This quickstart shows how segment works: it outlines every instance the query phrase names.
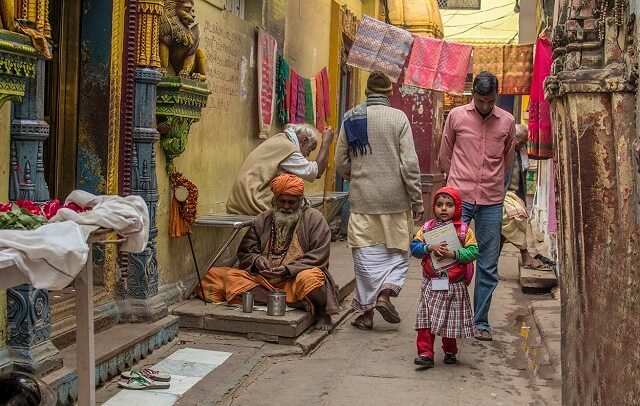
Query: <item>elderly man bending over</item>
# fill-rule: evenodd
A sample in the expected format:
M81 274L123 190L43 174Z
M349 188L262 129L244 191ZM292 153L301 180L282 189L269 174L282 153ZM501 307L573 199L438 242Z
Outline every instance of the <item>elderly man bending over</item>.
M242 166L234 183L226 204L226 212L234 214L257 215L270 209L273 196L269 188L269 183L277 174L288 173L298 176L310 182L321 177L327 166L330 146L333 136L332 128L327 128L322 135L322 143L315 162L307 159L318 146L318 132L313 126L306 124L292 124L286 126L284 132L276 135L265 141L249 154Z
M269 291L284 291L286 295L286 302L290 306L310 311L318 316L316 328L328 331L331 327L331 314L338 313L337 287L328 271L330 250L330 229L322 214L317 210L310 207L304 196L304 181L298 177L287 173L275 178L270 184L274 197L271 209L258 215L254 223L241 242L237 252L241 269L219 268L211 268L205 278L207 300L217 302L242 303L242 293L249 291L253 292L256 303L266 304Z

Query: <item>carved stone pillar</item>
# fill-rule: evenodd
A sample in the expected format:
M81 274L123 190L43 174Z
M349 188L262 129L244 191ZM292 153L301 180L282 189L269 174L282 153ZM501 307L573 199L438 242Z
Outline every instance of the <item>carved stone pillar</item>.
M12 110L10 153L10 175L9 196L10 200L27 199L39 202L48 201L50 197L44 174L43 145L49 134L49 126L44 120L44 94L45 62L40 58L37 63L37 75L26 82L25 93L21 103L14 104ZM62 357L50 341L51 325L48 292L25 284L7 290L8 326L7 348L17 368L41 375L62 366Z
M156 128L155 111L157 86L162 76L160 72L152 67L159 66L158 40L159 18L162 12L162 2L157 0L138 0L137 55L138 68L135 75L135 107L131 172L131 194L140 196L147 202L150 218L149 244L144 252L130 255L128 262L126 300L121 306L124 320L138 322L153 321L168 315L167 305L158 294L158 268L155 243L158 232L156 225L156 211L158 200L155 153L155 145L160 136Z
M560 282L562 296L562 343L563 403L568 405L581 404L632 405L640 401L640 370L634 366L640 362L637 339L640 328L638 313L640 306L640 219L638 213L640 198L638 166L636 162L638 139L635 122L637 79L637 43L633 22L628 15L628 2L611 0L559 0L557 11L558 24L554 27L552 72L545 85L547 99L551 99L559 222L558 230Z

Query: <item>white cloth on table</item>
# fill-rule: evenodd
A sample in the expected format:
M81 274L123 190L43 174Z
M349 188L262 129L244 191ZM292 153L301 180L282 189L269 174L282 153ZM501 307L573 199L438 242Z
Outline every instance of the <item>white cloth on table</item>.
M107 229L114 229L120 236L128 238L121 246L120 250L134 253L141 252L146 248L149 236L149 216L146 202L139 196L129 196L125 197L110 195L96 196L82 190L75 190L66 198L65 205L72 203L84 208L91 207L90 211L77 213L69 209L60 209L50 222L70 220L82 225L95 225Z
M0 230L0 277L5 278L13 277L12 284L31 283L34 287L39 289L60 290L69 285L81 270L87 260L89 248L86 242L90 233L99 228L95 226L82 226L71 221L46 224L34 230ZM23 277L17 278L18 270Z
M402 288L409 269L409 255L408 251L387 248L383 243L375 246L356 248L352 249L354 263L356 288L352 304L353 308L360 311L366 311L374 308L380 292L387 289L392 290L392 296L397 296Z
M83 208L92 207L90 211L77 213L69 209L62 209L46 224L34 230L0 230L0 278L3 278L3 285L26 283L30 282L33 286L40 289L59 290L69 285L86 264L89 250L87 239L92 232L100 228L112 229L127 240L121 245L120 250L137 253L143 251L147 246L149 231L149 220L148 209L144 200L138 196L95 196L87 192L75 190L69 196L64 204L74 203Z

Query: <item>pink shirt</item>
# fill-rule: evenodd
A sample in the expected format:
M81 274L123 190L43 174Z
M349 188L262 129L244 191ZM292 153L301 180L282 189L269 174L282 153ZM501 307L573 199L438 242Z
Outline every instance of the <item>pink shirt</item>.
M450 112L446 121L439 153L441 169L448 174L448 185L458 189L463 201L474 204L487 205L497 204L503 202L505 191L504 181L506 168L511 168L514 154L515 138L515 121L512 115L496 106L485 120L476 110L473 101L466 105L455 108Z

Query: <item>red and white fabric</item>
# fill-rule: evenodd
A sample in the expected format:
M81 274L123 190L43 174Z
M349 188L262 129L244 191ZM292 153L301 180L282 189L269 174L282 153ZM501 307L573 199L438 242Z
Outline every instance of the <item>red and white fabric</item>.
M414 326L415 330L430 329L431 333L438 336L452 338L469 338L474 336L474 327L473 314L470 299L466 286L463 281L450 283L448 291L435 291L431 289L430 279L425 278L422 283L420 300L418 304L416 322Z
M270 132L273 116L276 96L275 87L277 64L277 43L276 39L264 30L258 29L258 88L259 96L258 100L259 106L259 114L260 138L267 138Z

